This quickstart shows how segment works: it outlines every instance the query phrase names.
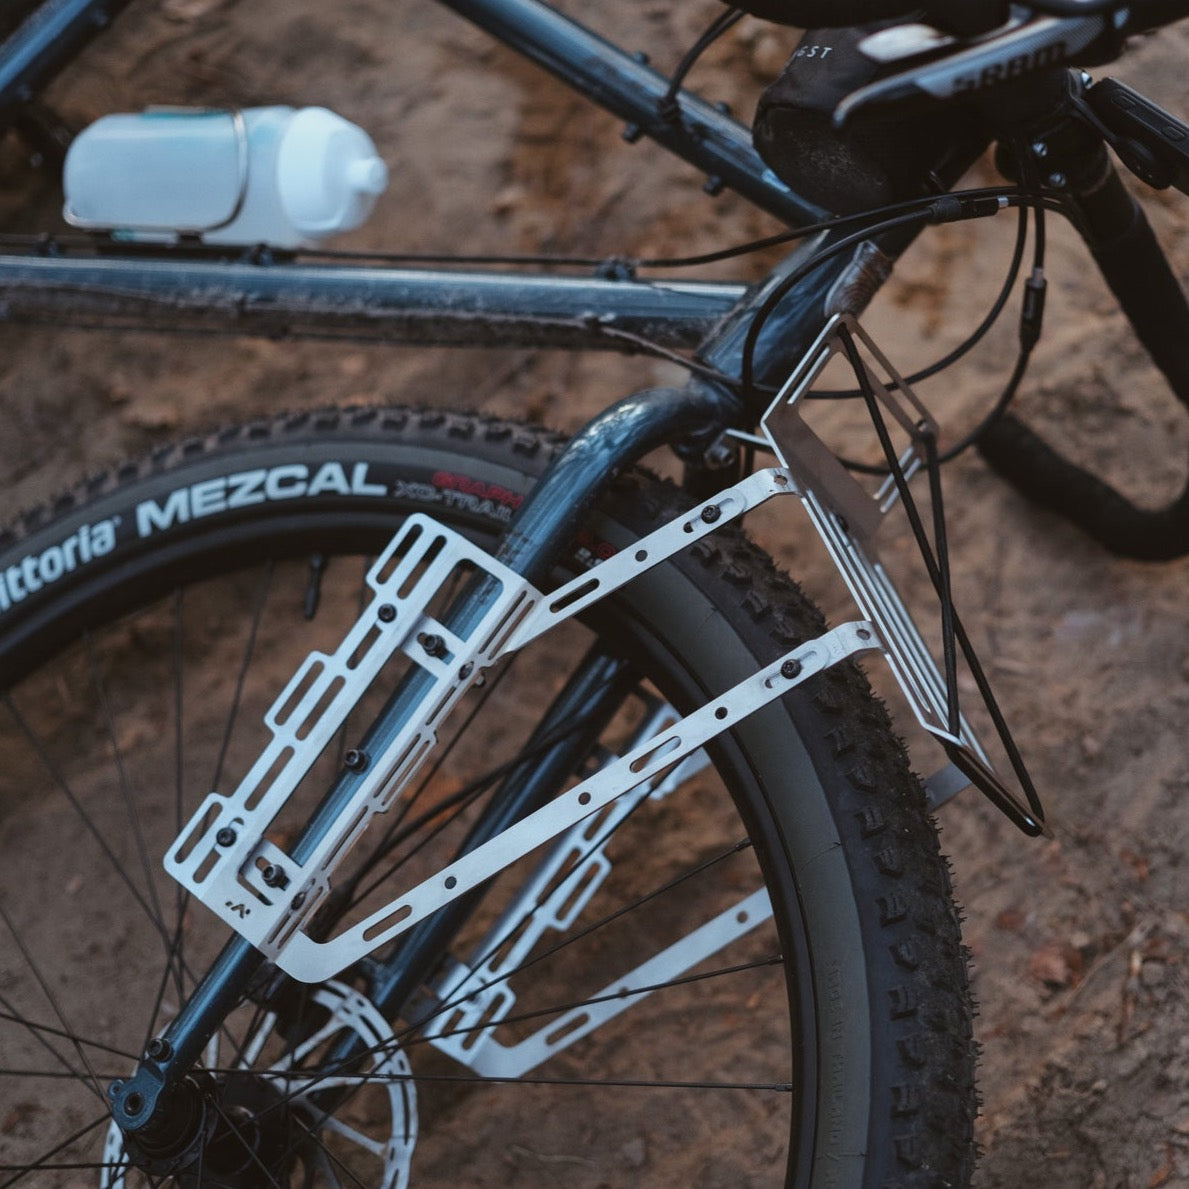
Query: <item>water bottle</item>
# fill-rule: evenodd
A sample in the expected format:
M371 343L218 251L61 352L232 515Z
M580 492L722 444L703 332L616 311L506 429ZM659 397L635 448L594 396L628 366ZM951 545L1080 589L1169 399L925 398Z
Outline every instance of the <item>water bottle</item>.
M159 109L103 117L77 136L69 149L64 169L65 219L74 226L137 241L168 242L194 236L209 244L247 245L264 244L284 248L313 247L334 234L360 226L387 185L387 169L366 132L326 108L273 106L243 110Z

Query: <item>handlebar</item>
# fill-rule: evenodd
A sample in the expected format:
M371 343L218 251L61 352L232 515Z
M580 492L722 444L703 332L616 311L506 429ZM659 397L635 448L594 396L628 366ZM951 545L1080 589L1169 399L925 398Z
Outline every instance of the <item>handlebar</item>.
M834 115L838 129L859 112L920 97L940 101L1003 84L1037 71L1065 65L1089 66L1118 58L1127 37L1189 17L1189 0L1036 0L1025 6L1005 0L840 0L726 0L740 5L753 15L809 29L876 26L902 18L915 22L924 21L949 37L904 38L893 28L875 32L860 48L864 54L890 68L899 60L911 64L902 72L892 73L846 97Z
M924 21L948 33L967 38L986 34L1006 24L1011 16L1011 0L927 0L923 4L918 0L726 0L748 12L768 20L809 29L858 26L924 13ZM1076 20L1088 17L1101 17L1122 36L1162 27L1189 15L1189 3L1184 0L1133 0L1125 4L1117 0L1035 0L1026 7L1034 15Z
M858 45L861 53L892 71L847 96L834 111L834 126L842 129L860 113L922 99L933 102L1010 91L1009 83L1031 75L1052 75L1055 68L1101 64L1119 56L1126 37L1189 17L1189 0L1038 0L1026 7L993 0L924 0L925 20L948 36L903 25L872 33ZM982 436L979 448L992 467L1028 497L1066 517L1112 551L1138 559L1165 560L1189 554L1189 487L1164 510L1141 509L1094 475L1067 460L1015 417L1006 415ZM1099 209L1098 230L1088 241L1100 270L1174 394L1189 411L1189 305L1142 213L1110 172L1113 183L1096 195L1071 193L1070 201ZM744 0L749 10L809 28L860 25L908 16L919 22L923 0Z

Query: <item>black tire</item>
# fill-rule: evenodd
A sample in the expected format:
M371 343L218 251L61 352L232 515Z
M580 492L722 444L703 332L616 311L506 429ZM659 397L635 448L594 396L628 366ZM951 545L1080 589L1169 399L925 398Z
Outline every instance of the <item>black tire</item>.
M0 955L0 1100L9 1114L0 1132L0 1185L77 1183L102 1161L105 1124L58 1148L104 1111L94 1088L129 1072L141 1047L227 934L203 909L180 902L158 859L215 774L251 763L262 740L243 737L311 646L330 651L359 611L355 564L334 557L320 580L311 557L378 551L408 512L425 511L490 546L559 443L543 430L468 415L386 409L301 414L193 441L93 481L0 537ZM585 947L605 979L622 954L651 953L702 920L702 884L725 906L762 877L774 908L775 930L760 928L529 1073L522 1085L457 1086L458 1065L409 1024L434 998L407 1003L396 1033L410 1062L423 1126L410 1184L782 1184L867 1187L966 1185L973 1165L973 1046L965 961L943 859L918 786L883 711L854 667L836 667L752 718L714 748L713 765L743 824L725 825L728 804L701 773L675 795L645 801L612 843L618 862L574 928L581 934L601 897L619 896L639 910L589 934L553 961L534 948L533 980L546 997L578 968ZM594 632L680 711L688 711L825 627L816 610L739 531L724 529L638 582L590 618ZM580 534L572 565L586 566L674 516L684 503L678 491L639 473L620 482ZM483 752L555 675L565 633L496 714L499 730L459 749ZM163 978L160 947L181 919L186 947ZM302 1028L301 994L281 994L281 1033ZM227 1022L227 1035L254 1028L260 1013L249 1003ZM371 1111L390 1129L389 1104L345 1108L353 1127ZM535 1025L527 987L514 1014L530 1032ZM249 565L273 575L266 603ZM363 1164L342 1183L380 1183ZM677 889L650 898L644 875ZM315 588L322 603L311 623L302 610ZM206 1171L208 1185L246 1183ZM239 1113L260 1108L252 1098L234 1100ZM363 1160L350 1145L331 1160ZM125 1159L110 1136L107 1161Z

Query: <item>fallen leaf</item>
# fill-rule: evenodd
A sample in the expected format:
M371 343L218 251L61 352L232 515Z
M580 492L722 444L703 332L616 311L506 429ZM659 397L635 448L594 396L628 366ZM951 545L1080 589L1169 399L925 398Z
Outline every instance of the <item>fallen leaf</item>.
M1024 912L1018 908L1012 907L1002 911L996 915L994 922L997 929L1008 932L1018 932L1023 928L1026 918Z
M1120 853L1120 858L1131 867L1140 882L1146 882L1150 875L1150 865L1147 858L1125 847Z
M1157 1189L1167 1183L1174 1170L1172 1146L1167 1143L1164 1147L1164 1163L1153 1172L1148 1182L1148 1189Z
M1079 951L1072 946L1058 942L1050 942L1034 951L1029 960L1028 968L1030 976L1052 989L1056 990L1074 986L1080 981L1083 971L1084 961Z

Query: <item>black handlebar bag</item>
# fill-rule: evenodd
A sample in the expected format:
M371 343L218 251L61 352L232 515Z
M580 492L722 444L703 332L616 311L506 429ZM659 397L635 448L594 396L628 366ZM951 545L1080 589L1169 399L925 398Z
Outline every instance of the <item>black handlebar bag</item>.
M947 190L984 150L989 140L971 106L956 103L932 104L912 111L898 110L861 116L841 132L831 123L836 106L848 95L898 68L878 65L859 52L859 43L872 33L900 22L882 22L858 27L807 31L778 79L765 90L758 104L753 130L754 146L767 165L800 196L836 214L852 214Z

